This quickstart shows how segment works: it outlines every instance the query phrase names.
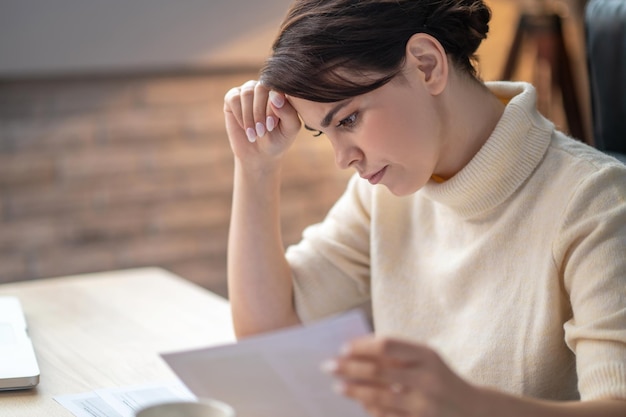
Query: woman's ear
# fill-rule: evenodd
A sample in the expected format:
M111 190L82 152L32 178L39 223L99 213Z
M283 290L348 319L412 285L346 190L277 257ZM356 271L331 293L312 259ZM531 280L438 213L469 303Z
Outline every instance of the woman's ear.
M449 65L446 53L439 41L430 35L423 33L416 33L408 40L406 48L406 68L417 70L427 90L433 95L438 95L444 90L448 79Z

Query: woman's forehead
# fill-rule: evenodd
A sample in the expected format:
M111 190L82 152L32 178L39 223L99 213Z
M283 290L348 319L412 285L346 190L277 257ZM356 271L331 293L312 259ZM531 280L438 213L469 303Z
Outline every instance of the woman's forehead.
M305 124L309 127L318 130L323 130L322 122L334 106L338 104L337 102L333 103L326 103L316 102L308 100L287 95L286 97L300 116Z

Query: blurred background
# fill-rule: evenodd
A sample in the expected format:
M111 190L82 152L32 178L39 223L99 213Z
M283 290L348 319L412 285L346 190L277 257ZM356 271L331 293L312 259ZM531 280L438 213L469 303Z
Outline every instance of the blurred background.
M232 187L232 157L224 129L222 111L223 96L231 87L256 77L290 1L200 0L112 0L93 2L74 0L0 0L0 283L147 266L162 267L226 297L226 249ZM583 0L486 0L494 12L490 34L479 50L481 76L485 80L502 79L508 61L511 79L531 81L539 86L541 110L567 133L575 129L565 111L574 89L579 113L577 128L583 140L589 141L590 117L582 22ZM337 170L329 142L304 131L288 154L283 184L282 219L285 246L297 242L304 227L321 219L343 190L351 172ZM554 89L550 61L545 61L545 43L527 32L515 48L520 16L527 14L557 13L561 21L574 85ZM557 45L548 38L549 49ZM569 93L563 100L560 89Z

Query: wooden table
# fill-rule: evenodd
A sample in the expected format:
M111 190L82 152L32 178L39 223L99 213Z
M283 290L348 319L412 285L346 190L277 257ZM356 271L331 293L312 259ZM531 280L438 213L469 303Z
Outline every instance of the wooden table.
M73 415L52 398L58 395L80 393L99 389L157 382L176 378L173 373L157 354L161 353L235 341L227 300L159 268L145 268L14 283L0 285L0 295L17 295L21 300L40 367L41 374L39 386L33 390L0 392L0 414L4 417L63 416L68 417Z

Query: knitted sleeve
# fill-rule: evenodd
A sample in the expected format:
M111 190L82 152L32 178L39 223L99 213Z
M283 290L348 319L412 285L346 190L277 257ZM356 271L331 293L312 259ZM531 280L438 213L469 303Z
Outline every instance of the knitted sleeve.
M359 176L354 176L350 181L344 194L331 209L323 222L309 227L304 231L302 242L287 249L286 256L293 272L294 288L294 299L297 313L304 322L330 315L356 307L369 300L370 253L369 244L370 216L367 202L367 190L359 186Z
M554 257L562 273L564 286L571 300L572 318L565 323L565 340L569 347L575 352L578 378L578 387L582 400L610 398L626 399L626 168L617 162L595 171L584 179L573 195L564 214L560 238L555 246Z

